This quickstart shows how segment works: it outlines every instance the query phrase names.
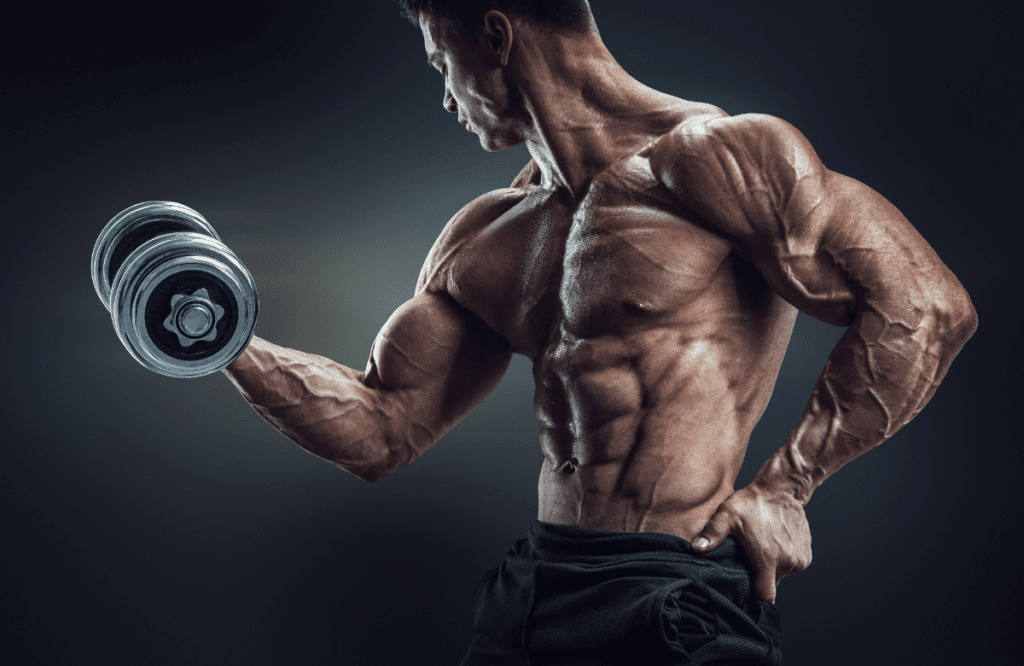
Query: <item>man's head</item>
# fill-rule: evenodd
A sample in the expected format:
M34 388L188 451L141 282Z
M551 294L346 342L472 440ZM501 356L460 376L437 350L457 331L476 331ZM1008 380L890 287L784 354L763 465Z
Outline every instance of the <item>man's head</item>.
M598 36L586 0L400 0L405 14L421 28L429 63L443 75L445 88L443 108L458 115L461 122L478 135L482 146L489 151L501 150L522 143L530 134L530 118L522 96L523 77L533 77L537 61L523 60L523 45Z
M448 20L463 39L473 41L478 37L484 23L483 18L488 11L497 10L506 13L510 12L556 31L583 33L597 31L587 0L398 0L403 13L413 24L418 24L421 14L426 13Z

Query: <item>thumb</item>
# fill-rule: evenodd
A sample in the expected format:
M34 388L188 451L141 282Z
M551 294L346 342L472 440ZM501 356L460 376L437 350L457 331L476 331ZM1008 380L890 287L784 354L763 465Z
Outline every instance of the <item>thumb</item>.
M692 545L695 550L702 553L710 551L719 546L722 542L729 534L730 530L726 522L720 514L716 513L704 527L698 536L693 540Z

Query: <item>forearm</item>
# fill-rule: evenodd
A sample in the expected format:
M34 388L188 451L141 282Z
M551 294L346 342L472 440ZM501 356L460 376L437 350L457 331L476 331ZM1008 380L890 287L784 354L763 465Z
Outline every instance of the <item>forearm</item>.
M763 464L754 479L755 485L785 490L804 505L819 485L842 466L887 439L917 415L934 393L954 358L976 327L976 315L965 292L958 290L953 301L928 308L924 313L898 313L884 304L863 303L851 325L830 356L803 415L783 446Z
M344 366L323 357L281 347L254 336L246 351L223 371L257 413L277 429L307 451L342 468L363 480L376 481L407 463L411 450L401 426L403 421L391 406L389 397L385 392L367 387L363 373Z

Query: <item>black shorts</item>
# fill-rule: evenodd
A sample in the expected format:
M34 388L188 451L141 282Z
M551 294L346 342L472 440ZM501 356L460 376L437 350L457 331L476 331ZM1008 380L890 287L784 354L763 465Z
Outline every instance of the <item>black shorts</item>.
M477 634L461 666L543 666L670 665L775 666L781 663L781 639L776 605L754 600L748 561L738 543L730 537L711 553L695 554L687 540L666 534L607 532L536 522L526 537L514 543L501 566L485 574L476 593L474 628Z

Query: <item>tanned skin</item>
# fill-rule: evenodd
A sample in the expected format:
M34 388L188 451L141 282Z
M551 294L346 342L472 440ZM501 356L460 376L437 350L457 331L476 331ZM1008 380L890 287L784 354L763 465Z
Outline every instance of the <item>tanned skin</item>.
M977 324L967 292L902 214L871 188L825 168L803 135L784 121L764 115L728 116L719 109L656 92L630 77L607 51L596 31L580 34L554 31L511 13L490 11L475 41L463 39L446 19L426 14L418 16L429 61L445 78L444 104L491 152L526 142L533 159L509 188L491 192L470 203L448 223L425 261L414 295L382 327L364 372L256 339L225 372L262 416L305 449L370 482L383 478L417 458L478 405L500 380L514 352L532 360L544 458L539 481L539 520L599 530L661 532L683 537L704 553L732 534L751 558L757 597L774 602L778 580L807 567L811 559L811 536L803 508L816 487L847 462L884 441L921 411ZM767 407L798 311L849 329L836 346L796 427L747 487L734 489L751 431Z

